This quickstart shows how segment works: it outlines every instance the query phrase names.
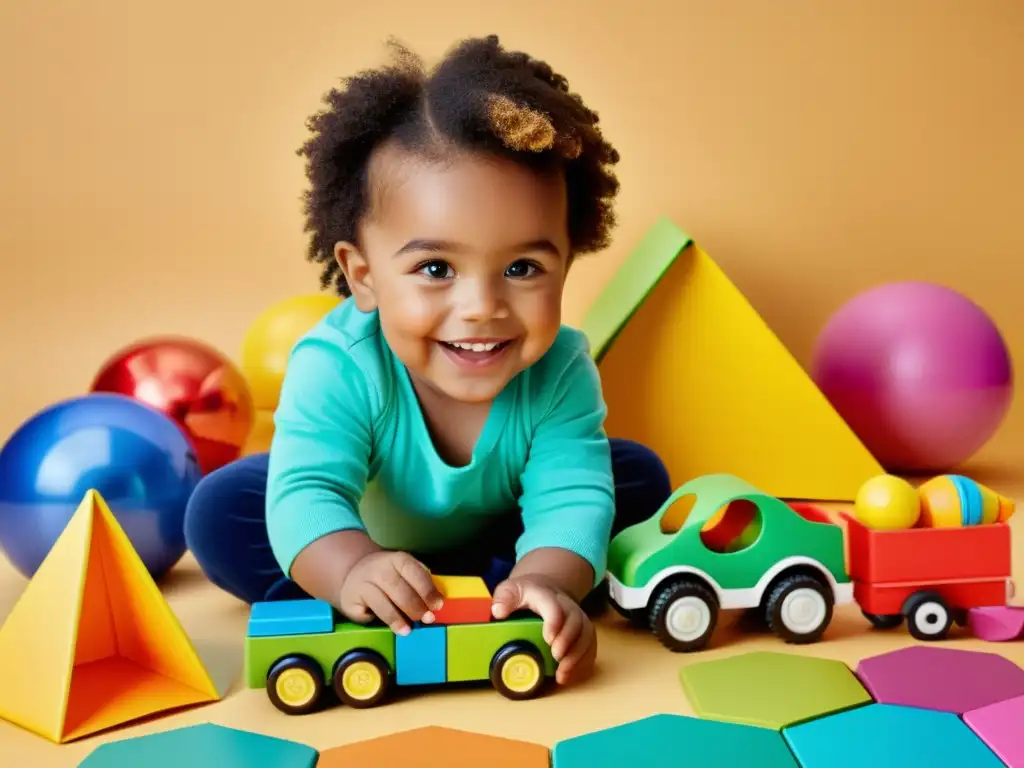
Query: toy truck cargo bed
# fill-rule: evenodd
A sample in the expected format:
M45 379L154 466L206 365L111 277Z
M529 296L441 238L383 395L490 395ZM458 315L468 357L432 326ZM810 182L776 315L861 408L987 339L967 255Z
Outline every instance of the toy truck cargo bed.
M1001 523L953 528L915 528L900 530L870 530L848 513L843 513L847 525L848 571L854 582L854 598L867 616L879 626L894 626L899 622L883 621L883 617L911 616L924 606L933 614L948 613L950 618L962 621L966 610L976 607L1005 604L1012 586L1011 532L1007 524ZM944 635L949 626L945 617L939 616L935 639ZM912 632L919 622L911 621ZM922 634L930 634L917 625Z
M1011 575L1011 532L1008 525L1002 523L956 528L914 528L902 530L872 530L851 516L843 514L848 524L849 572L852 579L878 584L912 582L916 583L991 579L1004 580Z

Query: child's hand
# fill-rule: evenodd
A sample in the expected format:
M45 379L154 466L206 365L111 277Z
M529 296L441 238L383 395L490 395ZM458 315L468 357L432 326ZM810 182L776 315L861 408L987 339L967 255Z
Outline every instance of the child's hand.
M405 635L411 631L410 621L430 624L434 619L432 611L441 608L442 598L425 566L406 552L380 551L363 556L349 571L340 592L339 609L354 622L367 623L375 616L385 623L397 634Z
M566 684L585 679L593 670L597 647L596 632L592 622L577 602L560 589L537 578L524 576L511 578L496 586L493 595L492 612L496 619L504 619L515 611L527 608L540 616L543 621L543 634L545 641L550 645L553 657L557 663L556 680L559 684Z

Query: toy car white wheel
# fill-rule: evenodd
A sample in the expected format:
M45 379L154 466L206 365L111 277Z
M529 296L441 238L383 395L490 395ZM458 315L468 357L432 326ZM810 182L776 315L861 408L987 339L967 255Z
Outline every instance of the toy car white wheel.
M709 642L717 623L719 604L713 592L702 584L694 581L678 581L668 584L659 591L651 609L649 618L652 631L663 645L676 652L687 652L701 649Z
M920 594L913 597L909 600L906 609L908 629L911 635L916 639L924 641L945 639L953 622L952 614L942 599L936 595L926 594Z
M711 609L701 598L694 596L685 596L670 604L666 613L666 629L673 638L685 643L692 642L705 634L711 622Z
M776 583L769 594L766 605L766 612L770 630L779 637L787 642L804 644L817 641L831 622L834 601L831 589L813 576L798 573L786 576Z

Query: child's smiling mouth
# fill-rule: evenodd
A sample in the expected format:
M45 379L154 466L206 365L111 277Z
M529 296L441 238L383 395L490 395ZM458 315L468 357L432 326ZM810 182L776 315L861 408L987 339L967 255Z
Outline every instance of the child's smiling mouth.
M468 338L451 341L438 341L439 347L460 367L475 369L493 364L503 357L515 339L483 338Z

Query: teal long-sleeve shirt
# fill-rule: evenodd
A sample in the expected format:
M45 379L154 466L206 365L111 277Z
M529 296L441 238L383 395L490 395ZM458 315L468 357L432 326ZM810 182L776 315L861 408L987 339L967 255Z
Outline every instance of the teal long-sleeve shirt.
M286 575L299 552L318 538L340 530L362 529L381 547L421 553L456 550L482 532L497 515L521 513L524 531L515 545L517 560L536 548L561 547L587 560L594 567L595 585L603 578L614 509L614 488L609 445L603 426L606 413L598 374L583 333L563 325L546 356L514 378L495 399L468 466L452 467L437 454L406 368L392 353L381 332L377 312L364 313L346 299L298 342L291 352L275 417L275 432L270 449L266 515L271 549Z

